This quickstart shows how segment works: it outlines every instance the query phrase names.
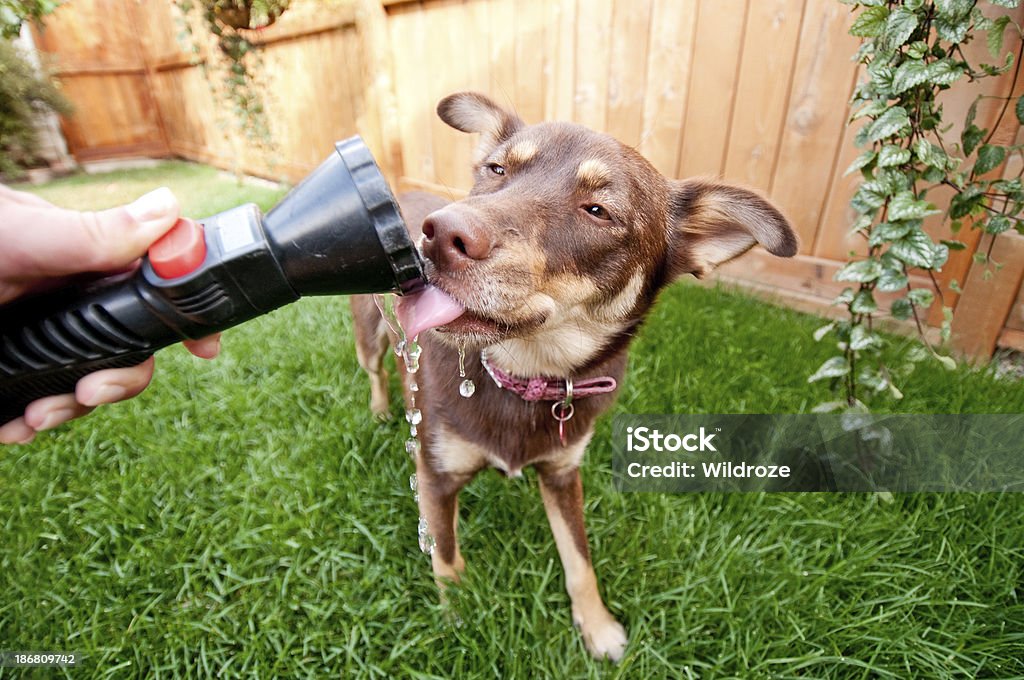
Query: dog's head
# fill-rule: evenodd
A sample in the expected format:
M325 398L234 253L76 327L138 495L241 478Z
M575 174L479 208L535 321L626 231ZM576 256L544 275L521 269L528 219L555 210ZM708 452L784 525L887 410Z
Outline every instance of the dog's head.
M664 285L687 273L700 277L759 243L778 256L794 256L798 242L785 218L768 201L747 190L706 179L678 181L667 179L634 150L611 137L571 123L545 123L529 126L481 94L457 93L440 101L438 115L453 128L481 135L474 164L474 185L468 197L431 214L423 224L423 247L429 280L465 307L467 312L438 329L447 339L479 346L499 343L532 347L546 356L522 371L564 373L580 366L618 335L635 327Z

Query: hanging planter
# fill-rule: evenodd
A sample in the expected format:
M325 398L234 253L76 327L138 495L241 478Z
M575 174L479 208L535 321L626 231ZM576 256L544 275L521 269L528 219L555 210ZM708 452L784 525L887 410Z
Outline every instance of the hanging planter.
M205 3L212 16L221 26L237 30L254 29L262 29L274 24L283 12L288 8L289 0L207 0Z

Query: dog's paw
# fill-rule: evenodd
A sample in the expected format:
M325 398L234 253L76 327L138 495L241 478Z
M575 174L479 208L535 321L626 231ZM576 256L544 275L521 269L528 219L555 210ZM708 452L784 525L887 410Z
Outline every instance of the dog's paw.
M604 616L596 617L598 621L578 621L578 625L586 647L590 654L597 659L608 659L615 662L619 661L623 657L628 641L628 637L624 627L605 610Z
M382 407L371 405L371 411L374 417L377 421L382 423L389 422L393 416L387 404Z

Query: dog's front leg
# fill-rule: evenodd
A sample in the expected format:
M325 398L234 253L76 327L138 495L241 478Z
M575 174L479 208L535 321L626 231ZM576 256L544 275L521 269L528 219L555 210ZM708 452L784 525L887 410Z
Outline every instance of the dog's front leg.
M473 475L447 473L436 470L426 459L426 454L422 452L416 460L420 516L426 519L428 532L434 539L434 548L431 555L433 571L439 588L444 589L448 580L457 582L465 566L465 562L460 552L457 540L458 493Z
M539 464L537 468L543 502L565 573L566 587L571 600L574 621L580 630L588 651L597 658L609 658L616 661L622 658L627 642L626 631L605 607L597 587L596 576L591 563L584 521L582 485L578 466L567 469L550 464Z

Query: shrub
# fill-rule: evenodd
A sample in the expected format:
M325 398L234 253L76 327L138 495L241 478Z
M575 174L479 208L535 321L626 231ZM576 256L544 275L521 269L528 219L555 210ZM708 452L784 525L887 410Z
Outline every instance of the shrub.
M71 112L71 105L50 80L41 74L37 70L16 47L7 41L0 40L0 174L20 177L23 168L38 161L38 139L34 122L41 113L47 110L63 113Z

